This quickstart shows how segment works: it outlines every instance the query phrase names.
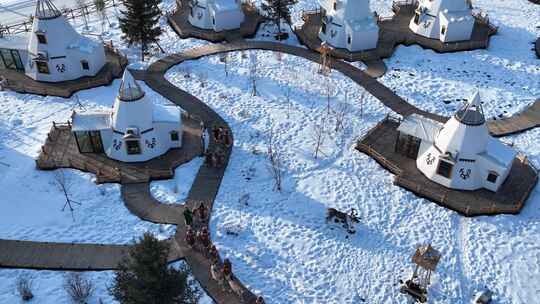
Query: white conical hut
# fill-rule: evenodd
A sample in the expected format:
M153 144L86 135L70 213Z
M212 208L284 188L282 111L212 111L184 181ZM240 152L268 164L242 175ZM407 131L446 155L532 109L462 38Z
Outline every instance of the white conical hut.
M190 12L188 19L191 25L199 28L212 30L217 32L225 30L229 30L238 29L245 18L242 9L240 0L194 0L189 2L190 8Z
M72 130L75 135L80 153L99 153L104 152L110 158L125 162L137 162L146 161L166 153L170 148L180 148L182 144L182 132L181 109L175 106L166 106L154 104L141 88L130 72L126 69L116 98L111 112L89 113L74 113L72 117Z
M321 6L322 21L321 28L319 32L319 38L323 41L336 48L343 48L352 52L373 49L377 47L379 30L375 16L370 10L369 4L369 0L321 0L320 4Z
M401 145L412 147L411 142L416 143L416 147L408 150L417 150L416 161L417 168L429 179L449 188L464 190L476 190L482 188L497 191L508 175L517 153L510 147L493 138L489 133L478 92L467 102L444 125L416 115L411 115L404 120L399 127L400 137L398 141Z
M471 0L421 0L409 25L410 29L415 33L422 36L433 39L437 39L443 42L449 42L470 40L474 26L475 20L472 14L472 7Z
M51 82L58 82L76 79L85 76L95 76L102 68L106 62L104 47L102 43L81 35L75 31L66 19L50 0L37 0L36 9L31 32L28 38L28 43L27 50L29 55L26 70L26 74L33 79L40 81Z

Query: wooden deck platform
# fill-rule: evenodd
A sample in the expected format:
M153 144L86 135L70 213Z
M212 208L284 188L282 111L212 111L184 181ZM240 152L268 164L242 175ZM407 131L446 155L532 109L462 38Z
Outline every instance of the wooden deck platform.
M245 16L245 20L241 25L239 29L216 32L212 30L203 29L195 27L189 23L188 18L190 11L189 6L180 4L181 1L177 1L177 10L172 14L167 16L168 22L177 34L182 38L194 38L206 40L212 42L232 41L244 38L254 37L260 24L266 19L259 14L255 6L245 3L241 5Z
M74 80L56 83L42 82L35 81L21 72L7 69L0 69L0 76L4 77L5 81L0 86L3 89L7 89L21 93L48 96L56 96L68 98L78 91L106 85L108 85L116 78L121 77L124 70L128 63L127 58L112 49L106 48L106 57L107 61L105 65L95 77L84 77Z
M37 167L42 170L53 170L59 168L72 168L96 174L98 183L118 182L123 184L138 183L145 183L152 180L169 179L173 177L175 168L202 154L200 122L194 118L184 117L183 147L178 149L171 149L165 154L149 161L136 163L126 163L110 159L103 153L79 153L70 125L53 125L45 143L36 161Z
M490 22L478 16L475 16L476 20L472 36L470 40L457 42L444 43L436 39L431 39L414 34L409 28L409 23L413 16L415 7L412 5L401 5L397 4L393 7L395 15L390 18L379 18L379 40L375 49L356 52L351 52L347 49L337 48L332 49L330 53L333 57L350 61L368 61L391 57L397 45L402 44L407 46L417 44L424 48L431 49L437 52L443 53L470 50L488 47L490 36L496 33L497 29L488 23ZM321 20L322 14L318 11L312 11L303 13L304 24L300 27L295 29L299 41L312 50L320 51L321 41L318 37L318 33L321 25Z
M388 117L373 128L357 144L356 149L368 155L374 159L386 169L395 175L395 184L412 192L419 196L424 197L444 207L458 212L466 216L492 215L499 214L516 214L520 212L537 182L538 178L538 172L528 161L525 157L520 156L515 159L509 176L497 192L493 192L483 189L472 191L462 191L446 188L428 179L416 168L416 161L394 151L395 144L398 133L396 129L399 125L399 121Z

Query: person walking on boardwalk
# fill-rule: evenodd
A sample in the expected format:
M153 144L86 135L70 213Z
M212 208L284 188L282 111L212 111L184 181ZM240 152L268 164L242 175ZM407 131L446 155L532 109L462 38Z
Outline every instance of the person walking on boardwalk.
M200 244L201 250L206 255L208 254L210 245L210 240L209 233L206 227L203 227L198 235L199 235L199 239L198 240Z
M225 258L223 262L223 268L222 270L224 277L227 277L231 275L232 273L232 265L229 259L227 258Z
M226 291L225 284L225 279L223 274L219 268L219 264L216 262L217 263L212 263L210 269L210 274L213 280L217 281L218 284L222 291Z
M210 247L209 252L209 258L211 262L211 263L215 263L219 262L219 257L217 249L215 245L213 243Z
M265 304L265 302L262 296L258 296L256 299L255 304Z
M190 208L186 207L183 212L185 223L188 227L191 227L193 222L193 216L192 212Z
M206 207L203 202L201 202L197 210L198 215L201 222L202 223L206 222L208 211Z
M195 236L193 231L191 227L189 226L187 226L185 237L185 240L189 247L192 249L195 243Z

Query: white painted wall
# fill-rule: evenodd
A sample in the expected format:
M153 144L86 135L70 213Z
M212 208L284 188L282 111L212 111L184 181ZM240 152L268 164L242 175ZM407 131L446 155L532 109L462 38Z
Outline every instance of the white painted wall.
M353 52L366 50L376 48L379 32L377 21L369 9L369 0L359 0L355 1L349 0L322 0L321 5L323 13L323 21L326 25L326 31L322 25L318 35L321 40L336 48L343 48Z
M241 7L241 4L239 0L200 0L191 8L191 12L188 17L190 24L199 28L212 30L218 32L225 30L239 29L245 17Z
M450 42L468 40L470 39L474 25L474 19L472 16L472 9L466 0L420 0L416 13L419 14L418 23L416 23L414 14L409 24L411 31L421 36L433 39L438 39L443 42ZM443 27L446 27L443 34Z
M60 16L52 19L44 19L34 18L31 35L29 35L28 48L29 57L26 61L26 74L33 79L46 82L58 82L76 79L85 76L94 76L102 69L106 62L104 47L102 43L83 36L76 32L73 28L66 20L64 16ZM38 57L38 54L43 54L47 59L47 63L49 70L49 74L39 73L33 58ZM44 44L39 43L36 33L43 33L48 43ZM86 60L89 64L89 69L84 71L81 61Z

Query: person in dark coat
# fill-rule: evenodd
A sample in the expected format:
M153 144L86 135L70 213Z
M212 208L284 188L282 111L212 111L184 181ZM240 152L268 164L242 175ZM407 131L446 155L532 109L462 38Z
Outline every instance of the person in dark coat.
M203 202L202 201L197 209L197 211L199 218L201 221L202 222L206 221L207 217L207 209Z
M191 227L193 222L193 216L192 212L190 208L185 208L183 213L184 217L185 223L187 226Z
M188 226L186 231L185 238L186 242L188 245L188 246L192 248L194 246L195 242L195 236L193 231L191 227L189 226Z
M219 255L216 247L213 243L210 247L209 252L209 258L212 264L213 263L217 263L219 260Z
M231 275L232 273L232 265L229 259L227 258L225 258L223 262L223 269L222 269L224 277L227 277Z

